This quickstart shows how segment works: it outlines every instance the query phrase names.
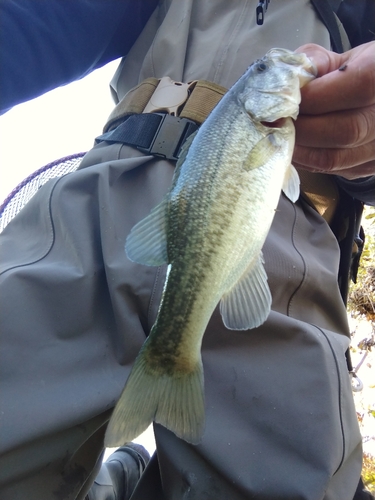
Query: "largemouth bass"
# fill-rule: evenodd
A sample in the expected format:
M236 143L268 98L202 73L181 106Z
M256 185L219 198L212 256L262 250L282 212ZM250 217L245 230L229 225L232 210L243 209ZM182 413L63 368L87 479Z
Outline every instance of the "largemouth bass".
M219 303L223 322L228 329L252 329L262 324L268 318L272 300L263 263L262 247L269 231L282 189L293 202L299 198L299 177L291 163L295 133L293 121L299 112L300 87L315 78L316 70L305 54L298 54L282 49L272 49L261 59L256 61L220 101L196 134L188 139L177 164L171 188L162 201L149 215L132 229L125 246L128 257L135 262L151 266L170 265L156 321L136 360L123 392L115 408L106 433L106 446L116 446L132 440L145 430L152 421L158 422L188 442L197 443L202 437L205 421L201 343L207 325L214 310Z

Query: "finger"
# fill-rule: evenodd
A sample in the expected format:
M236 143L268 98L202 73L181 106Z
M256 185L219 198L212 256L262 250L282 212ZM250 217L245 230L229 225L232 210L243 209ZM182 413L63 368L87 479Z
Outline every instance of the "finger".
M362 176L375 175L375 141L372 142L355 148L312 148L296 145L293 156L293 163L299 164L303 168L324 173L332 173L342 175L342 171L356 167L360 173L358 176Z
M327 114L315 116L311 115L300 115L295 123L296 131L296 143L302 146L306 146L318 148L341 148L356 147L375 140L375 104L364 108L346 111L339 111Z
M300 108L302 113L317 114L346 109L351 109L370 105L375 103L375 44L371 42L341 54L336 54L316 45L312 44L300 47L297 51L306 53L311 58L318 68L318 78L314 80L301 89L302 99ZM345 67L344 71L339 70Z

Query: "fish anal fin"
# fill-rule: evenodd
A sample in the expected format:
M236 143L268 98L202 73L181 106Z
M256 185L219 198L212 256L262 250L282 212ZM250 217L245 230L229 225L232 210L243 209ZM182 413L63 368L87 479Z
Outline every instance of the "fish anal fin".
M255 265L246 271L233 287L223 296L220 302L220 310L224 324L228 329L239 330L251 329L260 326L267 319L271 307L272 299L267 280L267 276L263 264L262 253L258 259Z
M298 200L300 193L300 181L298 173L294 166L290 164L286 171L283 184L282 189L284 193L292 202L296 202Z
M157 422L173 432L179 437L191 443L196 444L200 441L204 431L205 414L204 407L203 382L203 370L201 362L197 363L196 369L190 373L173 375L156 373L149 370L141 351L137 359L124 389L111 417L105 436L105 446L110 447L120 446L135 439L139 435L146 430L153 421Z
M134 226L126 239L125 248L126 253L129 259L140 264L152 266L158 266L168 263L167 246L167 219L168 199L165 197L160 204L151 210L150 214L143 219Z

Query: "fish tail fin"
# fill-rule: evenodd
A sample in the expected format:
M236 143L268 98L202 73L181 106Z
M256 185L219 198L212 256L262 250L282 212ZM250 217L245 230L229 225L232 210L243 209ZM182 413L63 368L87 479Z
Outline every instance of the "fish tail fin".
M136 361L123 391L111 417L105 436L105 447L119 446L131 441L147 429L154 420L173 432L179 437L191 443L196 444L201 440L204 428L205 415L204 411L203 372L201 360L196 364L195 370L185 374L159 374L149 368L142 351Z

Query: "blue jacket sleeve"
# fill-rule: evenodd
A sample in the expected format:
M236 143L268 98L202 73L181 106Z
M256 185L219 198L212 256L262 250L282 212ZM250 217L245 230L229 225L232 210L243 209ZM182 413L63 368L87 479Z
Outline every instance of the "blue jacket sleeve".
M157 0L0 0L0 109L2 113L19 103L33 98L47 91L80 78L110 61L127 54L157 4Z

